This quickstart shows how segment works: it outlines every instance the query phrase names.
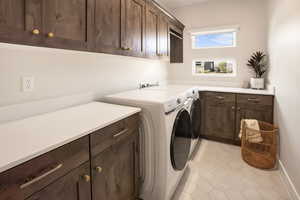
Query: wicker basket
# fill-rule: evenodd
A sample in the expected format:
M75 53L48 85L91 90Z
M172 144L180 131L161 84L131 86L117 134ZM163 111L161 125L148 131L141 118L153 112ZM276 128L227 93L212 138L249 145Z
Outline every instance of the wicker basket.
M264 169L271 169L275 167L277 161L276 157L277 153L277 136L278 128L271 124L265 122L259 121L260 131L255 130L251 129L244 125L243 127L242 134L242 154L243 160L249 164L250 165L257 168ZM252 143L248 142L246 138L246 134L249 130L253 132L260 132L261 135L263 139L263 142L259 143Z

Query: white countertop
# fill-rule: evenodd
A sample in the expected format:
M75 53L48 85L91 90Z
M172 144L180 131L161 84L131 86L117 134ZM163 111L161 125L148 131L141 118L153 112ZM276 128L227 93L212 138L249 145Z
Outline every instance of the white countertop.
M223 87L210 86L198 85L187 85L181 84L183 85L172 84L168 84L170 85L165 85L152 87L143 89L144 90L166 90L170 91L183 92L191 88L196 88L200 91L222 92L234 93L247 94L267 95L275 95L275 91L273 86L272 88L271 86L266 89L262 90L249 89L245 88Z
M93 102L88 104L74 107L25 119L0 125L0 173L25 162L31 159L48 152L91 133L104 127L141 111L141 109L132 107L122 106L115 105L97 102Z
M263 90L258 90L241 88L223 87L202 86L192 85L164 85L162 86L158 86L141 89L127 91L119 93L106 96L105 100L109 102L115 102L116 99L126 101L136 102L159 103L163 104L173 99L178 97L178 95L192 88L198 89L200 91L222 92L233 93L245 94L268 95L275 95L274 88L271 88Z
M200 91L204 91L221 92L236 93L245 94L249 94L266 95L275 95L275 93L274 88L271 87L267 89L261 90L250 89L242 88L225 87L221 87L203 86L196 86L199 90Z

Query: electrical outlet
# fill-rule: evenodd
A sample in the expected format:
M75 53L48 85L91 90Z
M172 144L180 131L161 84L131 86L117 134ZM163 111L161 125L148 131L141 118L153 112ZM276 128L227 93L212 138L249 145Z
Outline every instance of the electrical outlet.
M22 78L22 91L25 92L32 92L34 89L34 84L35 80L33 76L25 76L23 77Z

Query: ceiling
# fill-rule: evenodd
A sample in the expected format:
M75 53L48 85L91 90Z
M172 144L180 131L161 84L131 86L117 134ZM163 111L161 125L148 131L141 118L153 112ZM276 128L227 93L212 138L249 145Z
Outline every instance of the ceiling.
M209 0L156 0L164 6L168 8L173 9L180 7L186 6L194 4L199 3L207 2Z

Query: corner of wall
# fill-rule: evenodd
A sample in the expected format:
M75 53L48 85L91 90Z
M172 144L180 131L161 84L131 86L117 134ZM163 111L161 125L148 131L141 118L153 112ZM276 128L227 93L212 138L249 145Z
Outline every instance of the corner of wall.
M291 198L291 200L300 200L300 196L298 192L297 191L295 186L291 180L291 179L286 169L281 160L279 160L279 169L281 178L283 181L289 194Z

